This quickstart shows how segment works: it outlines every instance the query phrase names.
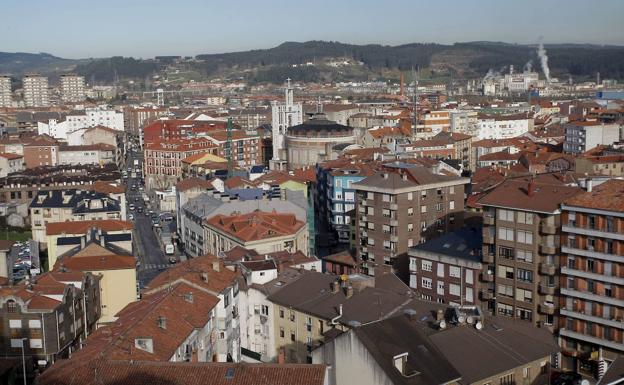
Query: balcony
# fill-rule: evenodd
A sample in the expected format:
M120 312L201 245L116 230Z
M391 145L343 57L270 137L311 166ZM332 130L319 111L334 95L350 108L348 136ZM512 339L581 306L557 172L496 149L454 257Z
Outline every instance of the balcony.
M557 246L553 245L540 244L540 252L543 254L550 254L548 255L556 254L556 247Z
M593 237L608 238L613 239L620 240L624 241L624 234L602 230L579 227L568 224L562 227L562 231L568 233L579 234Z
M593 250L579 249L574 246L562 246L561 253L565 253L592 258L596 258L601 259L606 261L617 262L622 263L624 260L622 256L615 255L611 254L607 254L602 252L598 252Z
M398 221L395 219L391 219L389 224L391 225L389 226L398 226Z
M543 295L554 295L555 293L555 286L542 283L540 283L539 286L539 293Z
M483 224L486 225L494 225L495 223L495 218L492 216L484 215L483 218Z
M620 307L624 307L624 300L619 299L602 295L597 295L590 292L584 291L580 291L572 289L566 288L561 288L560 291L561 296L568 296L585 300L616 306Z
M488 301L493 299L494 298L494 294L492 291L485 289L481 289L480 294L482 300L484 301Z
M542 223L540 227L541 234L552 235L556 234L557 230L557 227L554 225L546 224Z
M539 269L539 273L543 275L554 276L555 274L556 269L554 265L549 263L541 263Z
M539 304L538 309L539 313L549 315L554 315L555 313L555 308L553 304L552 304L542 303L544 304Z
M610 319L592 315L590 314L586 314L583 312L578 312L570 310L564 308L560 310L560 315L563 316L574 318L590 322L604 325L620 329L624 329L624 324L621 318L615 319Z
M394 203L391 203L390 206L390 210L396 210L394 211L398 210L398 204Z
M494 254L492 253L484 253L482 257L482 262L485 263L494 263Z
M620 351L624 351L624 344L618 343L611 340L607 340L591 336L581 333L575 332L564 328L559 330L559 335L561 336L573 338L579 340L588 342L593 344L610 348L616 350Z
M390 241L395 243L399 242L399 237L395 235L391 235L390 237Z
M484 272L482 272L481 275L481 281L486 282L493 282L494 280L494 275L490 273Z

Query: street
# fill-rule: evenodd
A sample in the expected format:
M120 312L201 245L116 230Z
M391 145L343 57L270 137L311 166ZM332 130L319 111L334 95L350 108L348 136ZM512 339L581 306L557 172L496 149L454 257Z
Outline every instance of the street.
M142 174L132 178L133 172L126 170L128 177L126 181L127 189L126 195L128 218L134 217L132 221L135 227L134 241L135 247L135 255L138 261L138 276L139 284L141 288L145 287L156 275L170 266L168 258L164 253L158 237L153 226L153 217L158 218L159 212L157 208L157 204L152 205L148 202L144 202L144 193L139 189L142 185ZM142 169L142 155L129 149L127 161L127 168L133 171L138 168ZM138 166L133 165L135 160L138 160ZM130 210L131 205L134 205L134 210ZM153 215L150 214L150 210L153 210Z

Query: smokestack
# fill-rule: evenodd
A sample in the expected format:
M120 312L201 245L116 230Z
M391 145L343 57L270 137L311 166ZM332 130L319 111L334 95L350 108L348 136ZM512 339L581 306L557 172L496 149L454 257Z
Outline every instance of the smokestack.
M593 188L593 180L589 178L586 181L586 188L587 192L592 192Z
M542 42L540 41L537 52L538 57L539 57L542 69L543 72L547 82L549 83L550 81L550 71L548 65L548 58L546 50L545 50Z

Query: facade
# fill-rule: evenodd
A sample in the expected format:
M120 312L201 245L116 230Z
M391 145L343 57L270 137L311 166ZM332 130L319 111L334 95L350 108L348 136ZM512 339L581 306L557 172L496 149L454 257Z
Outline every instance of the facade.
M0 153L0 178L6 177L9 174L18 172L24 170L24 157L20 155L8 153Z
M60 146L58 152L58 165L82 165L89 164L100 165L112 163L116 164L116 147L105 144L97 144L93 145Z
M46 227L48 222L58 222L111 219L126 219L122 214L126 211L119 200L114 199L103 193L79 190L53 190L45 191L37 191L29 207L33 239L41 243L46 243Z
M525 114L520 114L518 115L496 115L492 116L484 115L479 115L477 123L477 139L504 139L517 137L533 130L533 118Z
M286 170L288 166L288 157L286 139L287 130L293 126L299 125L303 123L303 107L301 103L294 103L294 94L290 79L287 79L287 87L285 91L285 98L284 103L272 102L272 135L273 157L270 164L272 170Z
M74 75L68 74L66 75L61 75L60 80L60 85L61 99L63 102L70 103L82 102L86 99L85 88L85 81L84 76Z
M23 343L27 376L31 375L35 369L41 370L52 364L57 360L68 357L74 352L80 349L86 338L94 331L100 315L100 279L96 275L70 272L48 272L20 285L0 288L0 319L2 323L2 337L0 347L6 356L21 358Z
M400 172L386 171L379 172L353 185L356 190L357 227L356 232L357 254L361 269L366 274L374 275L377 268L392 267L395 271L407 269L400 269L398 258L408 252L408 248L436 237L442 233L452 231L462 227L463 221L464 185L469 183L469 179L434 174L420 166L404 168Z
M457 306L480 304L479 293L480 286L479 275L482 269L481 255L482 243L480 230L473 228L465 228L454 232L445 234L409 249L409 286L418 293L422 299L439 303Z
M481 275L483 286L482 298L489 301L487 308L498 315L524 320L534 325L552 330L556 329L558 324L558 309L557 288L562 284L558 275L561 231L560 204L567 199L581 192L580 188L547 182L524 177L505 180L478 201L483 206L483 259L484 269Z
M45 135L41 135L23 144L23 150L24 162L27 168L33 168L43 166L54 166L58 165L58 155L59 143L55 139Z
M12 82L10 76L0 75L0 108L7 107L13 107L12 92Z
M42 121L37 122L37 130L40 135L48 135L54 138L75 141L75 139L70 139L70 135L76 131L86 128L102 126L120 132L124 132L124 126L123 113L117 111L104 106L92 108L87 108L84 110L78 110L68 113L62 120L55 117Z
M622 322L624 315L624 282L622 278L624 271L622 259L624 255L624 206L621 201L624 190L624 180L610 180L595 187L589 187L588 191L566 200L562 206L562 251L560 259L560 304L559 336L565 367L577 371L585 372L596 376L602 374L606 363L610 363L624 351L624 342Z
M27 75L22 79L23 85L24 101L26 107L48 107L50 104L48 78L40 75Z
M620 128L618 124L605 124L598 121L580 121L568 123L564 126L565 130L564 152L575 154L584 153L600 145L611 145L620 140Z
M266 212L257 210L247 214L239 214L225 215L219 214L204 221L206 250L210 254L217 255L238 246L254 250L259 253L265 254L284 250L290 252L299 251L307 255L308 251L308 228L306 223L297 219L294 214L286 214Z

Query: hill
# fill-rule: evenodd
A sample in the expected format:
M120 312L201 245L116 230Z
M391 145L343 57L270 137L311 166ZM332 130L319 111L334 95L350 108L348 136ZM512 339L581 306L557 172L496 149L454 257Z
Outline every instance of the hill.
M16 76L31 72L38 72L46 74L56 72L67 72L74 68L80 61L60 58L47 53L12 53L0 52L0 73L12 74Z

